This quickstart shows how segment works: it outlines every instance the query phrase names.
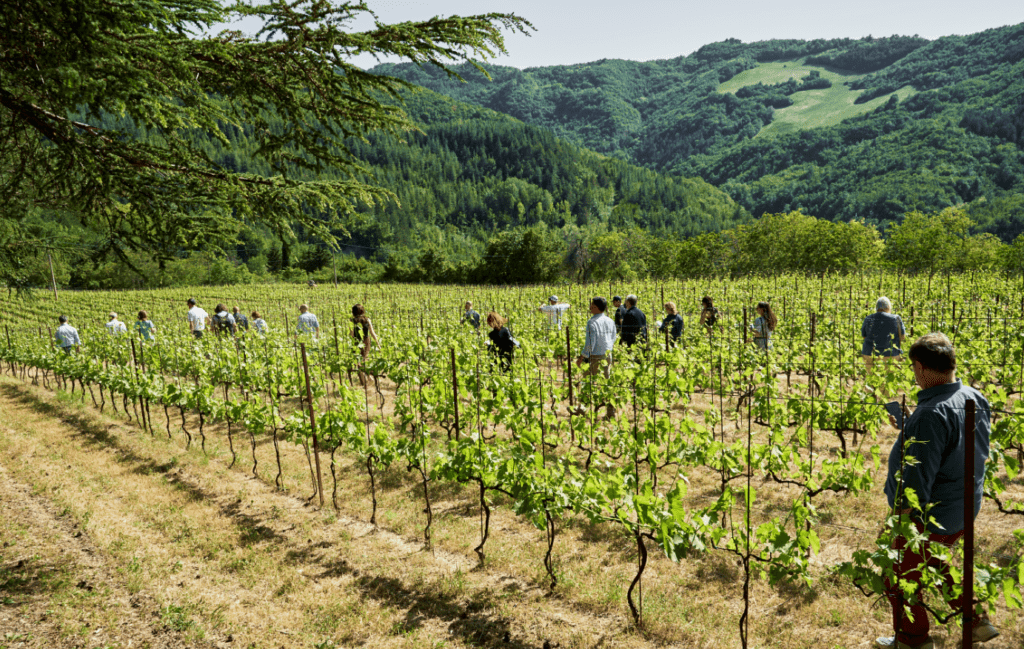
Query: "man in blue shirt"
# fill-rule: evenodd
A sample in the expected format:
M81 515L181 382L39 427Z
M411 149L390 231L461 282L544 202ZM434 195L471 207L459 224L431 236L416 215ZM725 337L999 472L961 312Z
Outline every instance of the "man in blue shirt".
M890 506L896 514L908 515L920 531L928 531L928 541L916 550L906 547L906 539L896 538L894 548L902 550L900 561L893 566L900 584L887 583L887 594L892 606L895 637L878 638L874 645L879 649L932 649L927 611L920 602L909 606L909 614L904 609L903 590L911 583L920 584L922 563L937 568L952 585L948 567L930 552L930 544L940 543L951 547L964 534L964 444L973 444L975 457L973 512L976 517L981 505L985 466L989 453L990 419L989 403L981 393L955 379L956 360L954 346L943 333L931 333L916 340L909 351L918 387L918 406L906 422L890 453L885 491ZM999 631L983 616L975 614L973 631L974 642L985 642L997 636ZM976 407L974 435L965 436L965 409L967 400L974 400ZM922 508L931 504L926 521L921 513L912 509L904 495L909 488L913 490ZM960 602L951 602L951 606L959 608ZM902 468L902 479L896 475Z
M58 319L60 325L55 332L55 341L57 345L65 354L69 354L72 347L79 351L80 349L80 339L76 328L68 323L68 317L65 315L60 315Z
M472 302L468 301L464 305L465 309L464 314L460 322L462 324L468 323L475 329L479 330L481 323L481 315L475 310L473 308Z
M614 322L605 315L607 308L607 300L602 297L594 297L590 304L590 311L592 315L587 322L585 343L576 362L579 367L584 363L590 364L583 376L596 375L603 371L605 378L610 378L610 369L612 361L612 349L616 336L616 330Z

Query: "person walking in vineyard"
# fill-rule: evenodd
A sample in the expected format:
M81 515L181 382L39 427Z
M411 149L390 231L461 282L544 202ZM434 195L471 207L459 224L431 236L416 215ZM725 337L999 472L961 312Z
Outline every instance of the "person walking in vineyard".
M190 298L186 301L189 308L187 315L190 330L196 339L201 339L206 328L210 322L210 318L207 312L198 306L195 298Z
M560 301L556 295L553 295L548 298L548 304L540 306L537 310L547 315L547 331L560 331L562 323L562 316L565 311L569 309L570 305Z
M487 314L486 322L493 330L487 333L489 338L488 349L489 353L494 354L502 373L506 373L510 371L514 359L515 341L506 325L507 321L494 311Z
M659 326L659 331L668 332L670 337L671 344L674 346L678 341L681 335L683 325L683 321L674 302L666 302L664 305L666 315Z
M771 337L777 326L778 322L777 316L772 310L770 304L762 301L757 304L756 309L758 316L750 327L753 331L753 341L759 349L768 351L772 347Z
M127 332L127 327L122 321L118 320L116 312L110 312L108 321L105 326L109 334L113 336L119 336L122 334Z
M613 318L617 333L621 333L622 317L626 310L622 303L622 298L616 294L612 299L612 303L614 310Z
M68 316L62 314L58 318L59 326L55 333L55 340L58 347L66 354L70 354L71 348L74 347L76 351L80 351L80 338L76 328L68 323Z
M646 316L637 306L638 299L636 295L631 294L626 297L625 303L626 305L626 310L623 315L620 339L629 348L638 343L645 344L648 336L648 330Z
M269 328L265 320L263 319L258 311L252 311L251 316L253 326L257 334L265 334L269 332Z
M151 341L155 340L154 334L156 331L156 325L150 320L146 311L143 310L138 312L137 320L135 324L135 329L144 341Z
M226 307L222 304L218 304L215 308L215 314L211 320L213 324L215 333L219 334L224 333L228 333L232 335L236 334L236 323L232 314L228 313Z
M713 304L713 299L709 296L705 295L701 300L702 308L699 320L699 324L705 327L709 336L714 335L714 329L719 317L719 311Z
M906 340L905 328L900 316L891 313L891 302L887 297L883 296L876 301L876 312L866 317L863 322L861 330L863 339L862 353L868 372L872 369L874 356L879 356L886 359L886 364L894 361L898 362L901 355L900 343Z
M473 328L479 330L481 323L481 317L479 313L473 309L473 305L471 301L467 301L464 306L465 310L462 319L460 320L460 324L470 324Z
M245 314L241 312L239 306L233 306L233 316L237 330L243 330L248 331L249 327L249 322Z
M953 345L943 333L932 333L915 340L909 351L916 382L919 387L917 408L907 420L889 454L887 477L884 490L893 515L907 516L920 533L927 533L927 539L915 548L903 537L895 537L892 547L903 552L893 567L897 579L886 582L886 593L892 607L894 636L878 638L873 645L878 649L932 649L928 616L918 589L915 603L906 602L904 594L921 585L921 564L938 570L950 587L953 583L947 565L930 551L934 544L953 546L964 534L964 473L965 443L974 445L974 463L973 516L977 516L982 501L985 467L989 453L990 405L981 393L956 379L956 355ZM986 642L1000 633L978 609L973 616L973 642ZM975 429L965 434L965 408L968 399L976 403ZM912 508L904 492L912 489L920 506ZM955 609L961 606L960 600L949 603ZM909 613L903 607L909 603Z
M309 306L303 303L299 307L300 314L298 320L297 335L307 334L311 334L315 340L319 336L320 328L316 315L309 311ZM353 313L355 316L355 307L353 307Z
M614 321L606 316L607 300L602 297L594 297L589 306L591 315L586 326L586 334L583 348L576 360L577 366L588 365L582 376L594 376L600 373L609 379L612 362L612 350L616 336Z
M360 357L359 364L360 368L365 364L368 359L371 338L379 348L380 342L374 330L372 323L366 315L365 309L361 304L357 304L352 307L353 336L357 348L360 352ZM361 385L366 385L366 376L360 369L359 374Z

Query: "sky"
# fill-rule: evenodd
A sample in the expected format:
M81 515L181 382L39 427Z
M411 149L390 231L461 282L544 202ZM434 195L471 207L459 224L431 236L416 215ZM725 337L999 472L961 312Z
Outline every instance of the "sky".
M706 44L734 37L746 42L779 38L800 39L903 35L918 35L930 39L953 34L969 34L996 27L1024 22L1024 3L1020 0L828 0L736 0L729 2L682 0L629 0L614 2L603 0L368 0L369 5L384 23L426 19L438 15L468 15L491 12L514 13L532 22L537 31L530 36L506 35L507 56L496 57L492 63L521 68L582 63L608 58L615 58L641 61L673 58L691 53ZM354 61L362 67L372 67L376 61L368 57ZM367 22L353 26L364 29L372 25Z

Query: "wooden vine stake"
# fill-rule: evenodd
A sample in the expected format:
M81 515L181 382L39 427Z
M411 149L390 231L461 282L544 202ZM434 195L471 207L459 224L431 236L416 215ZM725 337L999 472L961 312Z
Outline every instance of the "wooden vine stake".
M974 400L968 399L965 406L964 464L965 468L964 485L964 533L963 588L962 649L971 649L973 640L974 588L974 505L975 478L974 473L975 451L974 445L976 433L975 429L976 405Z
M322 509L324 503L322 480L321 465L318 450L318 441L316 432L315 411L312 394L306 349L305 343L300 343L301 354L305 379L306 391L306 395L309 406L309 416L316 470L317 489L319 497L319 503Z

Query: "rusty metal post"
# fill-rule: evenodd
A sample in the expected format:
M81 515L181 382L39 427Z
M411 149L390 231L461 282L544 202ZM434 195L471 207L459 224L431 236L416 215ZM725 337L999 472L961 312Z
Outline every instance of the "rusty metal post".
M974 490L975 435L976 405L974 400L967 400L965 411L964 458L965 467L964 506L964 566L962 602L963 606L962 631L962 648L968 649L972 647L974 601Z

